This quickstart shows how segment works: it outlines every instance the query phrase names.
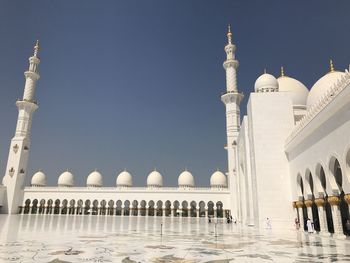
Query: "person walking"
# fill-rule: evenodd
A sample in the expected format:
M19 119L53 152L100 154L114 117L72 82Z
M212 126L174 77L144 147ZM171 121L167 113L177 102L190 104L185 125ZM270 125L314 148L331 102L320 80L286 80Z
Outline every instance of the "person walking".
M268 229L272 229L271 220L268 218L266 218L266 228Z
M300 223L298 218L295 218L295 224L296 230L299 230L300 228Z
M307 222L307 227L308 233L313 233L313 226L312 222L308 217Z

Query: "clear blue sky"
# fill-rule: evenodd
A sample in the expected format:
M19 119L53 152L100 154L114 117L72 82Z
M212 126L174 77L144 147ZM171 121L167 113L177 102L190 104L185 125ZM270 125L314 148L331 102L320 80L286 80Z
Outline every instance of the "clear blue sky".
M225 73L222 66L225 56L223 48L226 42L226 25L231 22L239 60L238 79L239 89L247 95L241 107L244 114L248 97L253 88L255 80L265 67L271 73L278 77L280 65L284 65L286 74L297 78L310 88L317 79L328 71L328 59L332 57L338 70L347 68L350 62L349 44L350 36L349 1L153 1L8 1L0 0L0 83L1 87L0 106L0 169L4 175L10 140L14 133L17 115L15 99L22 96L24 84L23 72L28 66L28 58L32 53L32 46L37 38L42 42L40 71L41 77L38 83L36 97L40 106L34 117L28 175L28 180L39 167L46 172L49 184L55 185L59 174L68 168L75 174L77 185L85 185L86 176L96 167L103 174L105 185L114 186L116 174L126 167L133 175L135 185L145 185L147 175L155 167L162 173L166 185L176 185L178 174L186 167L194 174L197 185L207 186L212 172L217 169L226 170L225 133L225 110L219 96L225 89Z

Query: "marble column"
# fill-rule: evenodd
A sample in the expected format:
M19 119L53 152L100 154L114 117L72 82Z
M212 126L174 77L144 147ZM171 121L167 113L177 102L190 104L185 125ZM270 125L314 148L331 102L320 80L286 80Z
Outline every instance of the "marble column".
M323 198L318 198L314 200L317 206L319 218L320 228L320 232L323 233L327 233L328 231L327 221L326 212L324 207L325 201Z
M205 218L208 218L208 209L205 209Z
M303 209L303 202L301 201L297 201L296 204L297 210L298 208L299 218L300 227L299 229L300 231L304 231L304 221L302 207Z
M339 205L340 201L340 198L337 196L329 196L328 199L329 204L330 202L332 212L334 228L334 234L340 236L344 236L342 225L341 214Z

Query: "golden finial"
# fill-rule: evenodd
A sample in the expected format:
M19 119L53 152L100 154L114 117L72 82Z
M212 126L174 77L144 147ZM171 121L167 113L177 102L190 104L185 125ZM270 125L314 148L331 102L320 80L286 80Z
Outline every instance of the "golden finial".
M285 76L284 69L283 65L282 67L281 65L281 77Z
M34 48L34 57L37 57L38 53L39 49L40 51L39 40L37 40L35 45Z
M232 25L228 24L228 31L227 36L228 40L228 44L232 44L232 37L231 26Z
M335 71L333 63L333 61L334 60L330 59L330 72L334 72Z

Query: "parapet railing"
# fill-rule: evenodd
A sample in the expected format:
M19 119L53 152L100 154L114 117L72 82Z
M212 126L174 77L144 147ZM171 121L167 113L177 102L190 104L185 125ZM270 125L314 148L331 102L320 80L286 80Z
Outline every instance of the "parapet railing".
M78 186L80 187L71 186L73 187L63 186L60 187L56 186L29 186L24 188L29 190L31 189L52 190L70 191L79 190L90 190L105 191L103 190L112 191L148 191L152 192L163 191L224 191L228 190L228 188L226 187L219 188L217 187L210 188L212 187L122 187L124 186L118 187L84 187Z
M322 96L320 100L309 108L306 113L287 138L285 144L287 145L295 138L297 134L305 128L318 114L338 96L350 83L350 74L348 70L345 70L345 75L338 79L336 83Z

